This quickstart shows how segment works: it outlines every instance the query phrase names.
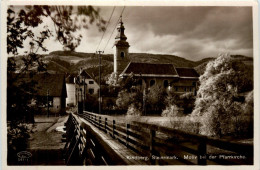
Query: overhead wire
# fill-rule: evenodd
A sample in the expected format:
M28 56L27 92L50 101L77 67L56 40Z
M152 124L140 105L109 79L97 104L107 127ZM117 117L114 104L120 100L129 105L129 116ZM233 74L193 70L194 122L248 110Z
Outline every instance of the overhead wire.
M115 5L110 16L108 23L107 23L104 31L102 36L96 49L95 52L97 51L102 41L107 30L107 28L110 22L116 7Z
M117 25L118 25L118 23L125 9L125 5L124 8L122 10L118 20L117 21L111 34L103 50L104 52L106 48L115 30Z

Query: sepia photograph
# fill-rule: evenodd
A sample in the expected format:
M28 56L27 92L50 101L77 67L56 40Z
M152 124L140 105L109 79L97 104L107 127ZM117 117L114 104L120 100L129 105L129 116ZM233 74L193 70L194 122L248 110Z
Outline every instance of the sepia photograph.
M5 139L2 143L7 148L1 159L6 161L7 167L21 166L129 166L138 165L153 166L206 165L227 165L231 166L246 165L251 167L255 166L254 104L254 61L257 56L254 50L254 12L252 5L229 6L220 4L203 6L195 5L184 6L168 5L124 5L60 4L13 4L8 4L5 9L4 21L6 26L2 30L5 34L6 43L4 56L6 79L0 78L6 85L6 94L4 119Z

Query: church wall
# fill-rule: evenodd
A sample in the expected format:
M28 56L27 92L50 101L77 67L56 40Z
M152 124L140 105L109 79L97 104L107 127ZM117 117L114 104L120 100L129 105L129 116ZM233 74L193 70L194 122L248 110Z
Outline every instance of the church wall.
M196 83L194 86L193 82L197 82L197 80L195 79L180 79L177 81L176 82L176 78L172 78L150 77L144 77L142 83L142 88L148 88L152 87L150 85L151 80L154 80L155 82L154 86L155 85L158 86L165 87L164 85L164 81L167 79L169 84L173 82L175 82L169 87L168 85L166 88L167 92L169 90L175 91L174 92L182 94L185 93L191 92L195 94L196 94ZM173 85L176 84L178 85Z
M125 68L129 62L129 60L128 56L129 52L128 47L123 47L115 46L114 49L114 72L118 72L120 74ZM121 55L121 51L122 52L124 53L124 57L122 59Z

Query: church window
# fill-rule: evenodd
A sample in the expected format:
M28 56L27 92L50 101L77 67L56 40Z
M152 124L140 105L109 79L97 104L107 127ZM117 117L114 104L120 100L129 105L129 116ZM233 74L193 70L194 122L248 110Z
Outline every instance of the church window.
M150 82L150 86L151 88L154 84L155 86L155 80L151 80Z
M164 80L164 86L166 89L169 85L168 80Z
M124 58L125 57L125 53L123 52L120 53L121 58Z

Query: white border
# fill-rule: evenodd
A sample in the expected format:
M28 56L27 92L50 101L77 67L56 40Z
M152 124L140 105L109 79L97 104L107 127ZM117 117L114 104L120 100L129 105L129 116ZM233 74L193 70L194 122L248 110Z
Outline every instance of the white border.
M2 123L1 134L2 138L1 143L1 160L2 166L0 167L6 170L17 169L22 170L35 169L39 170L44 169L54 169L61 168L65 170L70 169L83 169L87 168L88 170L97 169L106 169L106 168L115 170L118 169L120 170L125 169L147 169L151 170L158 169L182 169L191 168L195 170L208 169L234 169L243 170L254 169L259 170L259 120L260 103L259 96L260 93L259 88L259 66L260 62L259 57L259 45L258 12L257 1L250 1L246 0L242 1L189 1L153 0L154 1L148 0L139 1L133 0L113 0L79 1L56 1L52 0L40 1L36 0L32 1L15 0L17 1L10 0L8 1L2 0L1 5L1 60L0 64L1 74L1 114L1 119ZM85 167L65 166L6 166L7 164L6 160L7 154L7 145L6 106L6 88L7 72L6 65L7 61L6 40L6 11L8 5L42 5L47 3L49 5L83 5L106 6L175 6L253 6L253 25L254 67L254 105L255 103L254 112L254 121L255 125L254 134L254 166L185 166L111 166L107 167L99 166L89 166Z

